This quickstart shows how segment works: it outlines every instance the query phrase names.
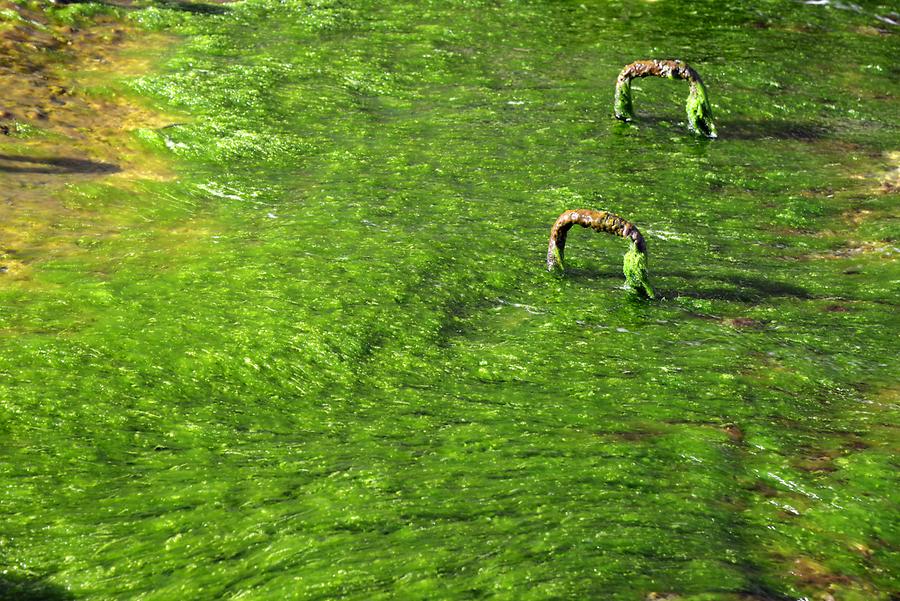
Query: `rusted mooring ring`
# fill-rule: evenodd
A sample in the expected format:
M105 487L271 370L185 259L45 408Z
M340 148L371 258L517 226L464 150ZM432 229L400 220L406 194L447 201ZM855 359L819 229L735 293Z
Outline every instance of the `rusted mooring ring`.
M718 137L706 89L699 74L687 64L679 60L654 60L638 60L626 66L620 73L616 82L614 105L615 118L626 121L634 118L631 79L653 76L672 79L677 78L690 82L690 90L686 105L690 131L712 138Z
M547 257L547 270L560 272L564 270L563 260L567 234L570 228L575 224L601 232L610 233L628 239L631 244L624 260L623 269L629 287L640 295L655 299L655 293L649 283L646 243L641 233L634 224L611 212L586 209L567 210L561 214L551 228Z

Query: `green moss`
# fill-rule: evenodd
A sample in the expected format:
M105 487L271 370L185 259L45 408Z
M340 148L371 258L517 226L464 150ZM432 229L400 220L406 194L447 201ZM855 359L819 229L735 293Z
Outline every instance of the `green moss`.
M633 98L630 79L625 81L618 83L615 91L614 108L616 118L622 120L629 120L633 118Z
M26 139L46 137L53 137L48 132L26 121L17 121L19 120L13 122L13 127L10 128L9 136L15 138Z
M560 274L564 273L565 270L563 262L563 255L557 246L553 245L550 250L555 261L552 265L554 273Z
M687 100L686 107L690 130L696 133L712 138L717 138L717 133L707 93L704 84L699 81L691 83L690 93Z
M120 18L124 18L124 11L113 5L102 3L87 2L83 3L66 4L59 6L55 6L48 12L55 22L73 26L82 26L93 21L97 17L102 15Z
M636 294L652 299L656 298L654 292L649 283L649 276L647 266L647 256L645 252L641 252L637 247L637 245L632 242L628 251L624 256L623 269L627 284Z

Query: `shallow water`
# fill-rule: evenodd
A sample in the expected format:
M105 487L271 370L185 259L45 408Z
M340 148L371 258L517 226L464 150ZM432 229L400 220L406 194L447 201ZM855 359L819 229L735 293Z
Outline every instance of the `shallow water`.
M183 43L163 49L157 73L108 85L177 118L169 127L143 127L134 136L151 158L170 160L173 177L95 177L54 193L49 226L12 210L4 213L4 259L21 267L0 276L3 476L0 595L82 599L644 599L676 594L685 599L889 599L900 591L897 452L898 388L897 52L896 30L882 20L890 9L869 3L857 11L797 3L491 2L285 2L253 0L231 5L135 9L128 16L147 29L179 34ZM562 279L543 268L549 227L562 210L584 206L613 211L635 222L649 240L651 277L661 300L644 302L622 289L623 240L572 230ZM721 139L699 140L686 131L684 82L641 80L635 84L636 122L627 125L611 119L613 81L631 59L671 56L690 61L708 85Z

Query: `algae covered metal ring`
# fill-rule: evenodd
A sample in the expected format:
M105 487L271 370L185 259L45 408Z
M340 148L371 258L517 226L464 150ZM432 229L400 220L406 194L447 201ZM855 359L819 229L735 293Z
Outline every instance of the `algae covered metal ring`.
M712 138L718 137L714 123L706 89L698 73L687 64L679 60L640 60L627 65L619 74L616 84L614 106L615 118L626 121L634 118L631 85L631 79L652 76L672 79L676 78L686 80L690 83L690 90L686 105L689 127L694 132Z
M585 209L576 209L563 212L551 228L547 258L547 271L563 271L563 257L568 230L575 224L601 232L607 232L630 240L630 247L624 258L623 269L627 285L638 294L651 299L656 297L649 283L646 243L640 231L630 222L610 212Z

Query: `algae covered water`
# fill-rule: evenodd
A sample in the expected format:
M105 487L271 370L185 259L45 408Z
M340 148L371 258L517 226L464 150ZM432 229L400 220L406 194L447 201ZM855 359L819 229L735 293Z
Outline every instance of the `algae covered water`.
M1 473L0 596L11 599L318 599L890 600L900 594L897 453L898 399L898 171L900 167L896 13L878 3L716 2L406 2L249 0L229 5L173 4L134 6L121 14L147 30L175 36L151 74L103 86L176 118L136 129L130 142L168 171L75 181L52 197L52 208L4 211L3 259L16 268L0 274ZM564 209L611 210L638 225L647 241L655 301L641 300L622 288L623 241L583 230L569 232L565 277L545 272L548 228ZM703 74L720 139L701 139L686 130L684 81L636 80L633 123L612 119L613 85L622 66L638 58L682 58ZM29 192L4 183L7 206Z

